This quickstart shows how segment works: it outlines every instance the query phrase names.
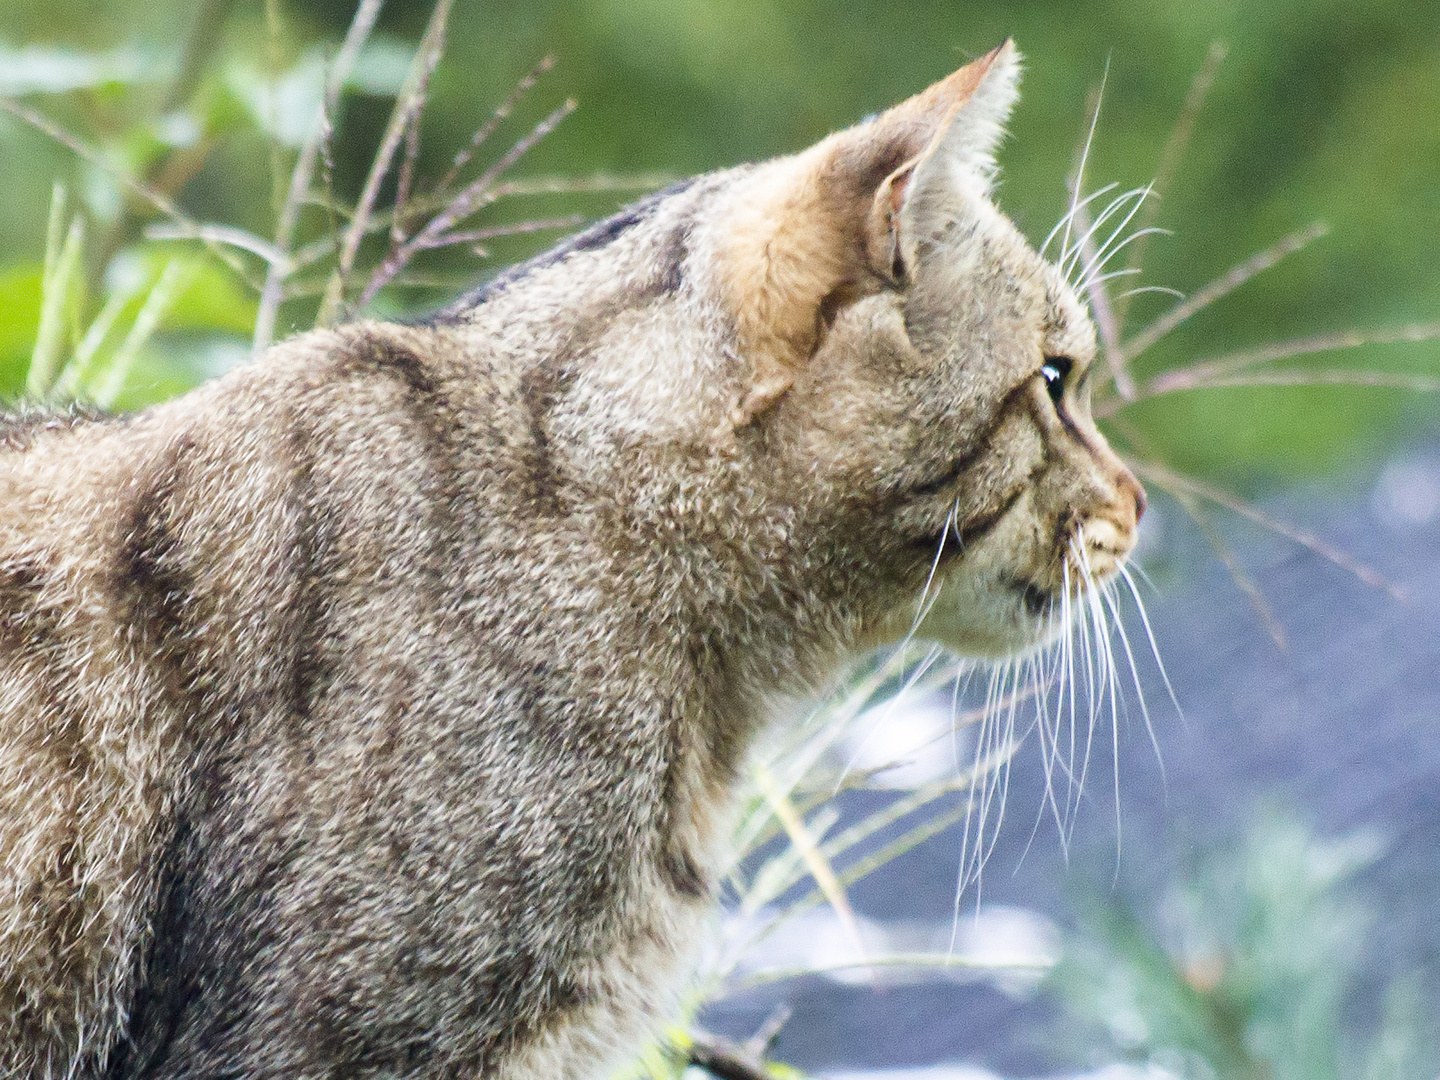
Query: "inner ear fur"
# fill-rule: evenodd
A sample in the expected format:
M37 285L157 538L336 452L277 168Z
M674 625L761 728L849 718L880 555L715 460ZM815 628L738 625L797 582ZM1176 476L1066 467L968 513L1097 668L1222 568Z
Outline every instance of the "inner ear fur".
M928 160L938 154L968 153L974 160L949 163L956 168L972 170L983 188L993 167L993 147L1014 96L1019 54L1009 41L877 117L830 136L800 154L762 164L737 185L726 221L720 260L721 278L735 316L739 350L750 366L750 380L731 420L742 427L786 394L796 370L814 352L834 296L856 295L903 282L907 263L902 228L915 178L935 172ZM966 106L972 99L987 106L972 118ZM952 133L957 125L975 132Z

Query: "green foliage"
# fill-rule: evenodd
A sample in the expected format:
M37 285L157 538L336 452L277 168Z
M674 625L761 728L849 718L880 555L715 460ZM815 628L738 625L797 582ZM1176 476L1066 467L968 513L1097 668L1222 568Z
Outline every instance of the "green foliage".
M1174 879L1148 918L1118 898L1091 899L1081 929L1067 945L1048 985L1084 1023L1081 1045L1109 1044L1115 1056L1161 1066L1180 1076L1224 1080L1332 1080L1386 1076L1392 1080L1433 1077L1437 1046L1422 1044L1418 985L1410 975L1396 975L1365 1049L1356 1053L1345 1006L1351 1005L1375 912L1354 889L1350 880L1381 852L1376 837L1360 834L1336 840L1323 839L1272 808L1260 814L1235 849L1210 852L1190 872Z
M416 175L437 177L474 128L478 105L502 100L525 70L550 51L561 61L550 85L578 98L584 109L531 153L529 169L579 178L623 172L670 177L793 149L913 91L1012 32L1031 61L1001 198L1037 240L1061 211L1086 96L1109 54L1113 70L1090 172L1128 187L1159 172L1167 132L1212 41L1231 44L1157 219L1177 236L1149 244L1143 284L1191 290L1273 239L1318 218L1333 227L1323 246L1188 322L1137 366L1138 375L1283 336L1435 320L1440 309L1440 190L1432 182L1440 131L1433 122L1440 86L1440 8L1391 0L1182 5L1109 0L894 5L862 0L836 5L809 0L687 0L682 5L612 0L539 0L522 6L470 0L454 7L447 57L429 87ZM301 147L352 12L348 5L110 0L103 5L0 0L0 93L25 97L92 142L101 159L192 207L194 216L271 237L295 151ZM1353 392L1294 387L1189 392L1134 408L1129 421L1173 468L1244 485L1346 467L1434 424L1434 407L1395 387ZM104 167L71 163L17 123L0 123L0 252L37 260L44 245L44 206L57 173L94 218L89 275L93 305L102 263L152 218ZM329 177L340 199L353 204L421 36L429 8L390 4L339 83ZM435 252L375 301L380 312L431 306L487 270L465 249ZM603 214L616 195L569 191L485 211L493 222ZM280 332L310 324L328 280L328 266L294 279L276 325ZM1433 376L1438 354L1434 345L1354 350L1355 364ZM484 243L493 264L525 254L546 239L523 234ZM297 226L296 244L322 237L331 222L312 205ZM553 107L544 93L515 110L521 132ZM1154 316L1164 301L1153 294L1134 298L1134 318ZM367 232L361 259L384 246Z

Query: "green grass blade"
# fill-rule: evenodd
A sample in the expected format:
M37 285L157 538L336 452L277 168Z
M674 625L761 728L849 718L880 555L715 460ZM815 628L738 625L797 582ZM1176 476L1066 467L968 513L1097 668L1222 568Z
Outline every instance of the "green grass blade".
M191 271L191 264L181 260L171 260L166 266L147 297L129 331L120 346L102 370L96 373L89 396L102 408L110 409L123 388L136 357L158 328L167 311L181 292Z
M68 313L72 310L79 291L84 289L82 260L84 237L84 220L77 215L72 221L57 254L47 244L46 261L47 270L42 283L42 305L35 343L26 379L26 395L37 400L46 396L60 367ZM54 241L56 232L52 229L50 239Z

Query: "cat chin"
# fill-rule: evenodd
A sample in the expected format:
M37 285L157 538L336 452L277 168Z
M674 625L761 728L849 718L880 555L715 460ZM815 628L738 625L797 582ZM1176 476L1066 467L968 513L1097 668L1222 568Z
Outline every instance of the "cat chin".
M1004 659L1044 647L1060 637L1063 631L1058 615L1058 600L1033 584L1007 579L970 579L944 581L914 629L914 637L933 641L963 656L981 659Z

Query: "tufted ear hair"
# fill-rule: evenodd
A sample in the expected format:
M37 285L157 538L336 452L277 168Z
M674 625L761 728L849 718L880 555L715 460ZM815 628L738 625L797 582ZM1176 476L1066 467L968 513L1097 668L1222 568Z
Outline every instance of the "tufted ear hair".
M751 382L731 419L741 427L782 397L819 340L826 312L849 295L899 282L913 258L913 242L905 234L928 220L930 208L957 191L986 194L995 174L994 153L1017 93L1020 57L1010 40L885 113L826 138L800 154L765 163L744 177L731 191L718 252L720 279L735 318L739 350L751 367Z
M1019 55L1010 41L1001 46L967 101L944 123L922 153L912 163L891 223L897 276L914 261L917 239L935 230L945 215L952 212L957 197L988 198L998 171L995 153L1005 133L1005 124L1018 97Z

